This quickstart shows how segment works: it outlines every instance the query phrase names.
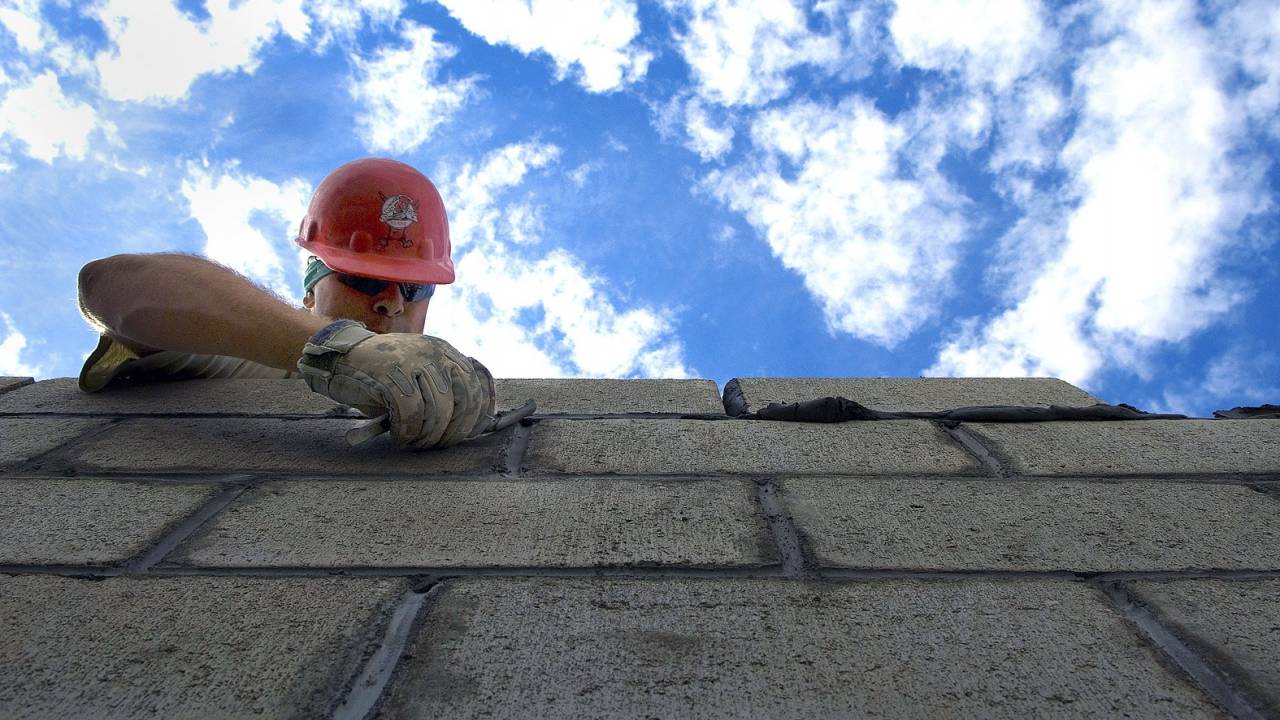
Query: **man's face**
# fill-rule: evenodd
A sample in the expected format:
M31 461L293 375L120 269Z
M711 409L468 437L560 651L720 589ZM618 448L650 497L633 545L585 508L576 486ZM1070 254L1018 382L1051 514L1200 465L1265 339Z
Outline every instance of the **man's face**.
M329 274L317 282L310 293L304 299L304 305L314 313L337 319L350 319L364 323L371 331L379 333L419 333L423 331L430 298L415 302L406 302L397 283L390 282L379 292L373 295L367 295L340 282L336 274Z

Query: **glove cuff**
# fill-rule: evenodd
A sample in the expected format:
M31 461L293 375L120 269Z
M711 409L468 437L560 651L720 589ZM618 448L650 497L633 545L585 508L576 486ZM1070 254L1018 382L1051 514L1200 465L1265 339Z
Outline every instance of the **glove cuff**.
M361 323L348 319L339 319L327 325L309 339L304 352L310 354L312 346L322 351L335 351L341 353L346 353L355 345L364 340L375 335Z
M310 338L304 346L302 355L297 364L299 371L317 393L324 391L317 389L317 384L328 379L332 372L334 362L360 342L374 336L363 324L349 319L341 319L327 325Z

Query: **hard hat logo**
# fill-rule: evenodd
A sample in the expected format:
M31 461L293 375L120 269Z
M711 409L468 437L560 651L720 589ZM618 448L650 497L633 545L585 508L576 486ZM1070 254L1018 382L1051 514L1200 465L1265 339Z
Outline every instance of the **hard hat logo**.
M404 233L405 229L418 221L417 208L415 201L404 195L396 195L389 197L383 196L384 200L381 208L380 221L389 227L388 235L379 241L379 247L386 247L391 239L398 239L403 247L407 248L413 246L413 240Z

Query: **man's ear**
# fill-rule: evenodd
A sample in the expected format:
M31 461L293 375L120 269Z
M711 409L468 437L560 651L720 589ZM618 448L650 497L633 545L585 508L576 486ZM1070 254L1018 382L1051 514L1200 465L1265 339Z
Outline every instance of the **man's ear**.
M303 305L306 309L311 310L313 309L315 304L314 291L307 291L303 299Z

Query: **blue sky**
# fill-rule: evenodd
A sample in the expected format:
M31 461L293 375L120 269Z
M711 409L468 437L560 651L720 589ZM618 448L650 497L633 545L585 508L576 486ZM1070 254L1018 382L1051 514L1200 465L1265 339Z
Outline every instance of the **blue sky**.
M206 254L297 303L303 258L291 241L312 189L329 170L354 157L383 154L412 163L437 182L449 211L459 280L434 298L426 327L505 376L697 376L723 382L735 376L1056 375L1107 400L1202 415L1232 405L1280 401L1280 210L1280 6L1272 2L1077 2L902 0L898 2L504 1L108 0L93 2L0 1L0 375L73 376L96 338L76 309L75 278L83 262L120 252L184 251Z

